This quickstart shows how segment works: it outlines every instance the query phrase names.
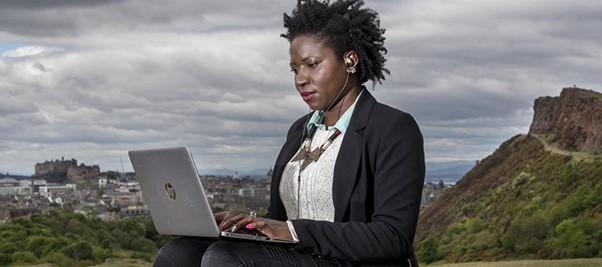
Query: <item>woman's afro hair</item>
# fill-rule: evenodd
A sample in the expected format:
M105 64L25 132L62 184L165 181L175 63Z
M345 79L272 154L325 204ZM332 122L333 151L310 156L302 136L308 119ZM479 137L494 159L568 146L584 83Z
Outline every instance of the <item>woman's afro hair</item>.
M332 2L315 0L299 0L291 15L284 13L284 26L288 31L280 35L291 42L297 36L306 34L313 35L327 42L334 51L336 56L342 59L345 52L353 50L358 54L360 59L356 68L359 79L361 83L372 80L374 85L385 80L384 73L390 74L384 66L386 60L384 56L387 52L384 46L384 29L380 28L380 22L377 11L367 8L362 8L364 1L358 0L337 0Z

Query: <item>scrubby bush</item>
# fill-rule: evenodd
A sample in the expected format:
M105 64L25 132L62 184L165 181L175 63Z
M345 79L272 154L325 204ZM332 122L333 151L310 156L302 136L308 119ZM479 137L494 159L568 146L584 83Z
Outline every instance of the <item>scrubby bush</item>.
M554 236L545 242L546 253L555 258L567 258L592 257L598 254L600 247L599 243L595 239L595 226L588 220L584 219L580 220L574 219L566 219L555 227Z
M438 260L441 258L440 254L438 250L438 245L439 247L437 240L431 236L429 236L423 240L420 244L419 249L417 253L419 260L423 262L428 264Z
M76 260L91 259L93 259L92 255L92 247L88 242L84 241L79 241L64 248L60 251L63 253L67 256Z
M28 239L26 246L26 250L32 252L38 258L43 256L43 251L46 245L50 243L51 239L46 237L40 236L30 236Z
M18 251L13 253L11 261L13 262L11 263L35 263L37 260L36 256L31 252L27 251Z
M0 253L6 254L10 254L9 255L17 251L17 247L13 244L9 242L5 242L0 244Z
M111 251L107 250L109 249L104 249L100 247L94 246L92 249L92 254L94 259L99 262L104 262L106 259L111 257Z
M56 238L50 238L48 243L44 246L42 253L42 255L48 255L49 253L59 251L70 243L68 239L64 237L60 237Z
M532 216L528 217L522 217L514 220L501 239L502 243L504 249L513 254L530 254L537 253L542 247L545 239L551 227L546 220L538 216Z
M112 237L116 240L120 247L125 249L129 248L130 237L129 237L127 233L126 233L120 229L116 228L117 229L113 229L111 232Z
M42 262L51 263L58 265L60 267L69 267L74 266L74 264L73 260L63 254L64 253L58 252L52 252L47 255L41 259Z
M152 242L152 241L142 237L139 237L131 241L130 248L130 249L142 252L153 253L153 254L156 252L157 248L154 242Z

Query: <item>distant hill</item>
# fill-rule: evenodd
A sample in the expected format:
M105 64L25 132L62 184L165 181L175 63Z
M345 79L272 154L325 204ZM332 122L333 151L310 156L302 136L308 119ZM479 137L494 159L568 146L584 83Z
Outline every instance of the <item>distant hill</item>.
M452 161L448 162L426 162L426 182L438 183L440 181L447 183L455 183L459 180L475 165L475 161Z
M449 162L427 162L426 181L436 183L442 180L446 183L455 183L460 179L474 166L475 162L473 161L451 161ZM266 178L269 171L267 168L261 168L250 170L245 170L239 171L227 168L215 169L208 168L206 169L199 169L199 173L202 175L229 176L234 176L237 172L240 177L249 176L258 179Z
M602 156L596 153L602 148L602 144L594 140L602 133L597 127L602 124L600 93L576 88L564 88L558 100L549 101L555 106L541 108L541 100L536 100L534 120L529 135L517 135L504 142L494 153L480 161L459 181L431 205L421 211L415 240L419 256L424 263L443 258L450 262L530 258L559 258L602 257ZM542 120L563 122L542 123ZM540 114L551 111L558 114Z
M0 178L4 178L8 177L18 179L16 180L25 179L29 179L32 177L30 176L19 175L11 174L4 174L0 173Z
M261 169L245 170L241 171L229 169L225 168L217 169L206 168L208 169L199 169L199 170L200 175L204 175L227 176L233 176L237 174L242 177L247 176L249 176L257 179L262 178L262 179L266 177L269 170L270 169L264 168L266 169Z

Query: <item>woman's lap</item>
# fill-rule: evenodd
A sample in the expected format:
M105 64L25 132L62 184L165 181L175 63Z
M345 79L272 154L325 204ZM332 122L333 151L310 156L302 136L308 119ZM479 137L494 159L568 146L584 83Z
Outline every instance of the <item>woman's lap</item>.
M177 266L200 266L202 257L205 251L210 245L216 241L215 239L194 238L182 237L169 241L160 249L155 258L153 265L154 267Z
M286 247L278 245L242 241L220 240L216 241L211 239L193 238L179 238L166 243L157 254L156 258L153 266L161 267L166 266L337 266L336 263L319 259L310 255L301 253Z

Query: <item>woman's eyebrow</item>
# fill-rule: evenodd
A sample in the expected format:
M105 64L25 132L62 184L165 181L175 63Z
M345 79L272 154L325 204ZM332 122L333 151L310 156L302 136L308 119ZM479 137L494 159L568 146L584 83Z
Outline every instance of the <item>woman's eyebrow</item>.
M304 58L300 61L303 62L307 62L311 60L309 59L319 59L319 57L317 56L308 56ZM289 65L297 65L293 62L290 62Z

